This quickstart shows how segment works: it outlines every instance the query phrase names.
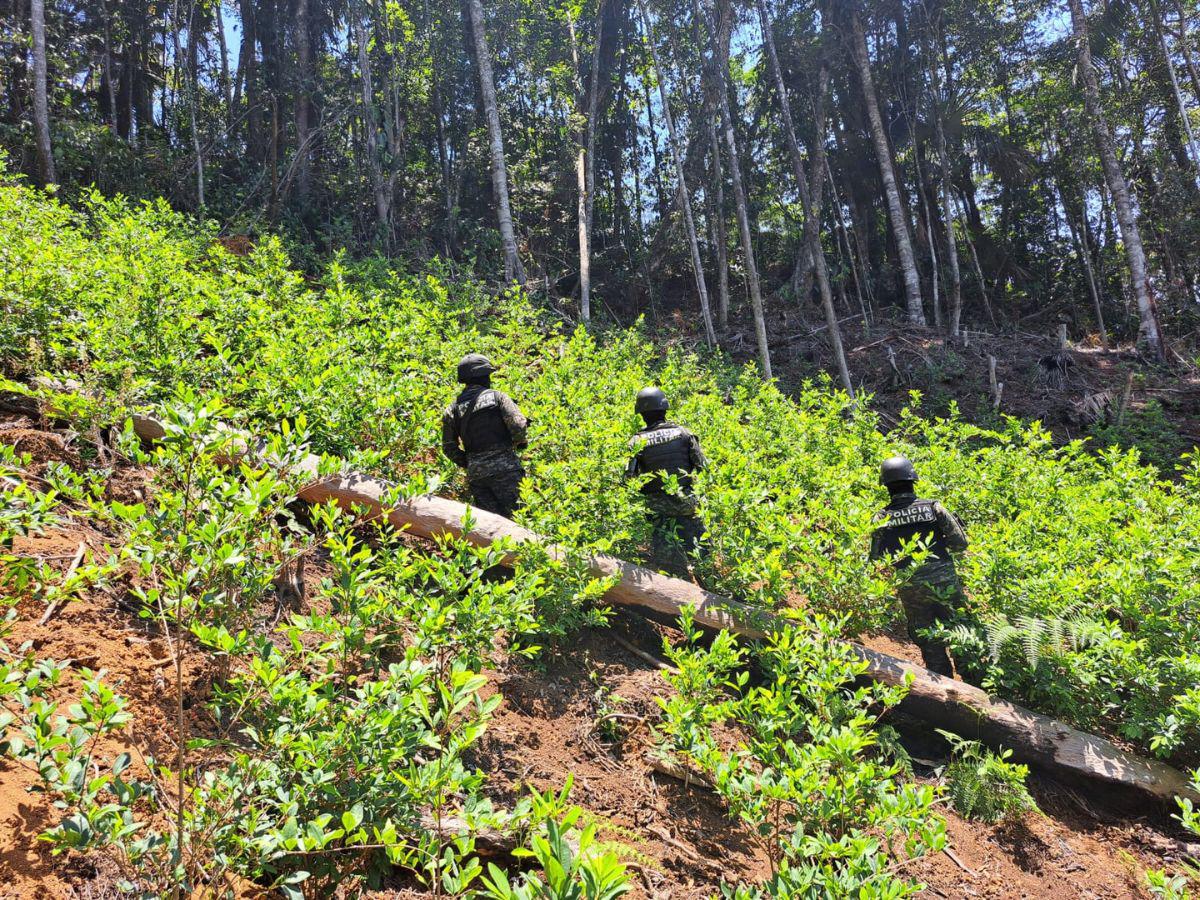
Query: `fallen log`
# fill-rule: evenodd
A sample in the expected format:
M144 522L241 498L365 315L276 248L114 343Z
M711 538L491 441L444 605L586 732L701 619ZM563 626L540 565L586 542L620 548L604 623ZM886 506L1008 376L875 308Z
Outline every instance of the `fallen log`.
M924 668L853 643L866 665L866 676L889 685L900 685L911 679L903 710L986 745L1011 749L1015 757L1069 779L1084 780L1170 802L1176 796L1200 799L1183 773L1165 763L1128 752L1107 739L1078 730L1058 720L993 697L977 687L938 675ZM568 551L508 519L436 495L396 499L391 482L352 472L321 476L319 456L310 456L290 471L295 475L314 479L298 491L298 498L311 503L334 502L344 509L361 509L374 516L385 516L392 525L423 538L454 536L481 547L504 541L510 547L505 562L515 562L519 544L539 544L554 558L567 559ZM640 607L676 617L688 605L695 610L695 622L711 629L724 629L752 639L764 638L784 621L770 613L721 597L685 580L666 576L603 553L583 556L593 577L613 579L606 598L610 603ZM159 422L144 416L133 417L134 430L143 440L158 441L165 433ZM463 527L469 514L470 528Z

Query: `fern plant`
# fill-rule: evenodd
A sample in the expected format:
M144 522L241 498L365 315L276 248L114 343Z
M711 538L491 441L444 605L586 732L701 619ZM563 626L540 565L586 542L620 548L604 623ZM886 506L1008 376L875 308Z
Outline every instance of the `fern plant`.
M951 804L955 810L965 817L993 824L1018 819L1027 813L1040 811L1026 786L1028 766L1009 762L1013 751L1007 749L994 754L977 741L966 740L949 732L938 730L952 745L952 760L946 769L944 778Z
M1102 640L1108 634L1106 625L1084 614L1081 609L1083 601L1078 601L1055 615L1043 616L1020 614L1010 617L1001 613L988 616L982 622L991 659L998 662L1004 650L1013 645L1019 645L1029 666L1034 669L1043 658L1077 652Z

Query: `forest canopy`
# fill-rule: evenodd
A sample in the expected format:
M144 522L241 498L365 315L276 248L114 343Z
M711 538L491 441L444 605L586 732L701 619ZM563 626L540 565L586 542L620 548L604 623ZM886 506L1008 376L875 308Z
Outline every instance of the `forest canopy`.
M1193 45L1197 11L1192 0L1067 0L1057 3L956 0L581 0L432 3L427 0L172 0L2 0L0 11L3 65L0 141L17 168L73 197L93 184L106 194L158 197L213 220L227 233L256 235L279 228L319 254L340 248L420 259L441 256L460 269L525 282L566 299L582 318L681 308L712 343L744 311L754 316L760 365L770 371L763 310L787 308L825 318L896 316L945 328L1052 328L1056 318L1069 322L1077 339L1133 341L1160 358L1196 324L1200 155L1195 140L1200 81Z

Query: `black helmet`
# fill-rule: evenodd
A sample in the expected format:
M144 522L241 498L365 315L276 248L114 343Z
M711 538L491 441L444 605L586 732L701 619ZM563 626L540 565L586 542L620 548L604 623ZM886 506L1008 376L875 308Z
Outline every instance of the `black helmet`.
M909 459L905 456L897 455L886 460L882 463L880 471L880 481L884 486L900 482L916 482L918 478L915 468Z
M669 402L662 390L656 387L645 387L638 392L635 403L635 411L640 414L656 411L665 412L669 409Z
M481 354L472 353L464 356L457 366L457 378L459 382L465 383L473 379L489 375L497 370L487 357Z

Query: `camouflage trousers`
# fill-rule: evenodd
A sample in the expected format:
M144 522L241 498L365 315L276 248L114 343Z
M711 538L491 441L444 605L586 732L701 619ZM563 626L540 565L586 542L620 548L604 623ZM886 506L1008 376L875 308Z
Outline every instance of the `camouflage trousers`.
M467 454L467 476L473 507L511 519L520 504L520 487L525 475L520 459L511 448L496 448Z
M956 573L952 568L938 567L934 570L917 572L898 590L898 596L905 613L909 637L920 650L925 668L942 676L953 677L954 672L949 651L944 641L928 636L924 632L934 627L936 622L948 623L962 602L962 589Z
M671 515L654 511L650 516L652 545L651 551L654 564L671 575L688 578L690 557L695 554L703 554L705 550L705 526L702 519L695 515Z

